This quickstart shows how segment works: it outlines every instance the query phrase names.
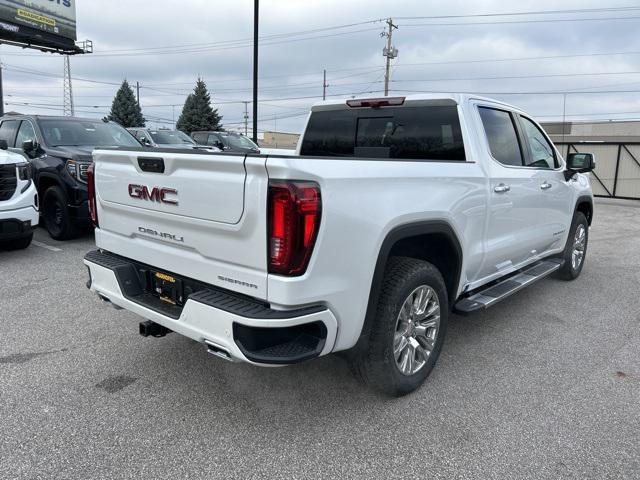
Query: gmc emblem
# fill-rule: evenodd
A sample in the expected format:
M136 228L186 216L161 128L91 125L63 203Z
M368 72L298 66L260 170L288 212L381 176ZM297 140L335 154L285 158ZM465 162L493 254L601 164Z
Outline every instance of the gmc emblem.
M129 196L133 198L174 205L178 205L177 199L167 198L167 197L172 195L177 197L178 193L176 189L158 187L154 187L150 192L147 186L133 184L129 184L128 188Z

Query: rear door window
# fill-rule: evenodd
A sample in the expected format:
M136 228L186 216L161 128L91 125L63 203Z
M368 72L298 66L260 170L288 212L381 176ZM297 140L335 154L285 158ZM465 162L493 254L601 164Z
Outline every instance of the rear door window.
M479 107L479 111L489 145L492 156L499 162L504 165L513 166L523 166L523 158L522 151L513 117L511 113L503 110L485 107Z
M366 158L374 158L457 161L462 161L466 159L457 106L442 106L399 107L375 109L345 109L313 112L303 139L301 155L326 157L339 156Z

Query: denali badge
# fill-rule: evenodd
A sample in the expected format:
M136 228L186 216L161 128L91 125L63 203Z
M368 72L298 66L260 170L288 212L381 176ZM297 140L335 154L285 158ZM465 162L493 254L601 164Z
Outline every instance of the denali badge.
M178 205L177 198L166 198L172 195L176 197L178 193L176 189L158 187L154 187L150 192L147 186L133 184L129 184L128 189L130 197L155 202L174 205Z
M165 239L172 240L172 241L184 243L184 237L174 235L174 234L159 232L155 230L142 227L139 227L138 229L140 233L159 237Z
M218 279L222 281L249 288L256 289L259 287L255 284L249 283L231 278L220 275L218 275Z

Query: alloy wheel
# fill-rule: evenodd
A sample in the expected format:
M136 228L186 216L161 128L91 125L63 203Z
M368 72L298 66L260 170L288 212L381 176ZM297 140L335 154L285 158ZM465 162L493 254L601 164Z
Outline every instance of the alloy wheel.
M579 224L576 230L573 247L572 255L571 260L573 269L576 270L579 268L582 263L586 246L586 229L583 224Z
M393 353L397 368L403 375L410 376L415 374L422 369L427 362L435 347L440 323L440 303L436 291L427 285L422 285L415 289L404 301L397 318L394 338Z

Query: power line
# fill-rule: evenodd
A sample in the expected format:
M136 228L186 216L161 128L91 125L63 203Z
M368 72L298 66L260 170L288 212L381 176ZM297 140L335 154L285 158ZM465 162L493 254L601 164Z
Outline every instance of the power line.
M630 89L626 90L608 90L578 91L564 90L542 91L479 91L475 90L471 91L464 91L456 90L456 93L468 94L491 95L559 95L565 94L578 95L609 94L624 93L640 93L640 89ZM290 109L292 107L278 106L270 104L267 102L298 100L319 100L318 94L308 96L300 96L273 98L264 99L258 103L281 108ZM326 95L329 97L345 97L355 95L360 95L384 92L384 90L368 90L370 91L334 93ZM393 89L390 91L401 93L419 93L450 94L452 91L432 90L423 90ZM59 106L59 104L31 102L14 102L13 104L38 107L53 106ZM160 104L156 105L142 105L142 108L153 108L182 106L182 104ZM110 105L76 105L82 108L107 109L111 107ZM214 102L215 105L230 104L241 104L245 101L232 101L228 102ZM300 108L295 110L303 110L308 111Z
M402 63L396 64L394 68L399 67L407 67L429 65L437 65L504 62L572 58L602 56L625 55L639 55L640 51L628 51L624 52L607 52L581 53L562 55L555 55L523 57L465 60L460 60L433 62ZM181 95L188 90L174 91L165 89L161 90L154 88L154 86L187 85L191 85L193 82L181 82L179 83L156 83L141 85L142 88L170 95ZM367 70L364 72L360 72L330 79L332 81L353 76L365 75L379 70L379 66L372 65L370 66L349 68L333 69L331 71L336 72L358 70ZM19 73L30 74L55 78L62 78L60 75L12 65L5 64L9 69ZM119 83L73 77L74 80L99 84L119 86ZM300 73L299 74L270 76L260 77L263 79L305 76L308 76L318 72ZM218 81L206 82L209 84L234 81L249 80L247 77L239 77L235 78ZM308 85L315 85L315 82L307 82L300 84L294 84L289 86ZM42 87L38 85L32 86L20 86L23 88L36 88L41 89ZM85 86L80 88L98 88Z
M594 112L570 114L565 115L569 117L600 116L607 115L636 115L640 117L640 111L627 111L623 112ZM161 123L172 123L172 120L167 118L147 115L147 119ZM59 106L38 106L35 108L63 112L63 107ZM308 115L308 112L296 114L288 115L277 118L282 119L294 118ZM538 115L534 115L535 118L550 118L557 117L559 118L563 115L559 114L551 115L553 114ZM6 102L6 105L19 106L34 106L27 103L11 102ZM224 121L224 125L238 125L243 123L245 121L229 122ZM82 113L95 114L95 111L79 110L75 112ZM638 117L632 118L617 118L613 120L636 120ZM272 119L272 117L267 117L258 120L263 121L267 121ZM376 92L370 92L373 93L380 93L380 91Z
M278 120L282 119L286 119L295 118L303 116L307 116L309 113L308 111L303 113L298 113L287 115L277 116ZM242 125L246 124L244 119L239 121L223 121L224 125ZM261 117L257 120L260 122L266 122L273 119L273 115L268 117Z
M93 53L97 56L102 56L106 54L126 54L133 53L140 54L175 51L175 53L184 53L184 49L207 49L217 47L221 47L226 48L236 46L239 44L253 46L253 37L246 38L213 42L197 43L151 47L126 49L97 50ZM259 40L265 42L329 31L333 30L337 30L370 24L379 23L383 19L374 19L365 21L317 28L293 32L280 33L276 34L260 35ZM37 54L29 55L25 55L21 53L15 55L31 57L48 57L48 55Z
M342 36L366 32L377 31L379 28L370 28L337 33L290 39L261 42L260 47L311 40ZM190 53L198 53L224 51L253 47L252 43L248 42L243 44L217 47L206 47L194 49L188 49L153 52L152 55L170 55ZM143 56L151 55L147 52L139 53L113 54L93 54L90 58L122 57Z
M187 48L168 50L129 52L131 53L96 53L92 54L91 58L124 57L131 57L155 55L172 55L190 53L198 53L224 51L245 48L252 48L253 42L244 42L243 43L202 47ZM343 32L298 38L282 39L278 39L262 42L260 46L280 45L280 44L296 42L341 36L373 31L377 31L378 27L364 29L354 30ZM21 57L46 57L49 55L42 55L38 54L30 55L20 54Z
M627 71L623 72L587 72L581 73L525 75L503 76L473 77L450 77L415 79L398 79L390 80L391 83L413 83L417 82L421 83L432 82L455 81L499 80L528 79L575 77L631 75L640 74L640 71ZM316 82L310 82L306 83L267 87L262 88L261 91L276 91L281 90L308 89L314 86ZM368 85L385 82L378 80L371 82L367 81L352 83L332 83L331 87L350 87L362 85ZM242 88L240 89L218 89L216 93L236 93L247 92L251 90L250 88ZM183 92L174 92L179 96Z
M137 49L109 50L99 51L95 52L99 54L106 53L148 52L159 50L164 51L188 48L207 48L221 46L227 46L231 44L246 43L253 45L253 37L247 38L197 44L175 45L160 47L153 47ZM300 31L276 34L264 35L259 36L260 41L278 40L283 38L299 36L335 30L348 28L381 22L381 19L375 19L361 22L331 26Z
M611 17L589 18L577 18L555 19L529 20L498 21L478 22L465 22L433 23L399 24L403 27L409 27L428 26L432 27L443 26L462 26L485 25L520 24L548 23L567 22L605 21L618 20L628 20L640 18L639 16L627 16L623 17Z
M626 6L622 7L608 7L584 9L552 10L544 10L513 12L500 12L473 14L442 15L395 17L398 19L440 19L463 18L489 17L510 16L539 15L579 14L584 13L603 13L617 11L640 10L640 6Z
M245 39L229 40L207 43L197 43L158 47L150 47L134 49L120 49L97 51L93 55L82 58L96 58L114 56L165 55L234 49L239 48L247 48L253 46L253 39ZM638 6L629 6L625 7L617 7L539 11L503 12L475 14L397 17L403 20L475 18L511 17L516 16L547 15L630 12L640 10ZM354 30L332 34L303 37L307 35L383 22L383 19L373 19L361 22L319 28L301 31L260 36L262 46L270 45L352 34L375 30L377 28ZM619 20L636 18L637 17L607 17L586 19L582 18L562 19L527 20L518 20L514 23L526 23L568 21ZM431 23L427 24L407 24L403 26L420 26L425 25L434 26L459 25L461 24ZM31 57L43 57L48 55L35 54L31 55L6 53L6 55L17 55ZM481 24L480 22L463 23L467 25Z
M626 52L603 52L579 54L551 55L545 56L517 57L490 59L458 60L433 62L405 63L396 64L396 67L418 66L429 65L469 64L472 63L486 63L518 61L540 60L573 58L601 56L628 55L640 55L640 51L630 51Z
M622 72L593 72L550 74L535 74L507 76L467 77L450 77L415 79L401 79L389 80L393 83L424 82L459 81L496 80L527 79L550 78L575 77L631 75L640 74L640 71L626 71ZM315 86L317 82L306 82L302 83L277 86L263 87L260 91L294 90L292 89L308 89ZM352 83L332 83L331 87L369 85L377 83L384 83L379 80L375 80L372 82L367 81ZM250 88L239 88L237 89L216 89L216 93L236 93L247 92L251 90ZM186 94L188 91L172 91L176 96ZM157 91L169 92L166 90L151 89ZM141 88L152 88L141 85Z
M53 78L63 78L58 74L49 73L17 66L6 64L2 64L10 71L15 71L19 73L23 73L32 75L48 77ZM105 85L120 86L120 83L93 80L84 78L76 77L72 77L73 80L78 81Z
M480 77L460 77L448 78L426 79L416 79L396 80L392 80L392 82L425 82L448 81L463 81L486 80L518 79L547 78L565 77L584 76L593 76L626 75L640 74L640 71L627 71L625 72L607 72L577 73L555 74L526 75L518 76L502 76Z
M291 100L314 99L318 100L318 95L313 95L311 96L304 96L280 98L276 98L264 99L269 102ZM31 106L37 107L41 106L57 106L60 104L23 102L17 102L11 103L7 102L7 104ZM352 92L348 93L344 93L328 94L327 96L337 97L344 96L356 95L356 92ZM90 108L110 108L110 105L83 105L79 107ZM360 92L362 94L373 94L382 92L382 90L372 90L374 91ZM242 101L237 102L229 102L232 103L242 103ZM148 107L143 105L142 108L146 108ZM174 105L165 105L169 107ZM219 105L222 103L214 103ZM262 101L258 102L262 104Z
M5 64L10 70L30 75L41 76L53 78L62 78L59 74L52 73ZM165 93L180 95L184 93L191 92L191 89L180 90L160 89L141 84L139 88L144 88L150 90ZM317 82L304 82L302 83L292 84L275 87L264 87L263 90L275 89L292 88L315 85ZM101 81L77 77L72 77L75 81L88 82L107 85L120 86L120 83ZM379 71L379 67L371 70L334 78L334 80L344 79L367 74ZM248 87L247 89L215 89L220 92L238 92L250 90Z
M456 89L455 93L461 94L480 95L555 95L570 94L575 95L598 94L627 93L640 93L640 90L610 90L588 91L578 91L578 92L569 90L538 91L521 91L517 92L511 91L504 91L460 90ZM393 92L412 94L413 93L442 94L452 94L452 90L436 90L392 89Z

